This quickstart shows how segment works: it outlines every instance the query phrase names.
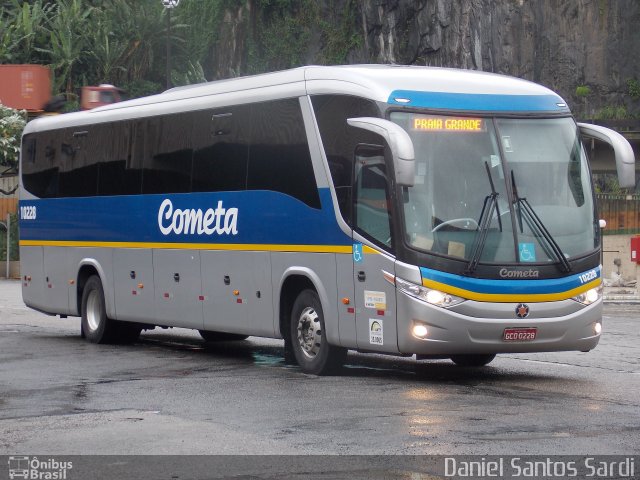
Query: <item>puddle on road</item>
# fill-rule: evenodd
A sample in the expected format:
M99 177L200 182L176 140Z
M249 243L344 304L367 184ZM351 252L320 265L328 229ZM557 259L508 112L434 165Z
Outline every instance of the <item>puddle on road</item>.
M276 355L259 352L253 352L252 355L254 364L260 366L285 366L284 357L280 355Z

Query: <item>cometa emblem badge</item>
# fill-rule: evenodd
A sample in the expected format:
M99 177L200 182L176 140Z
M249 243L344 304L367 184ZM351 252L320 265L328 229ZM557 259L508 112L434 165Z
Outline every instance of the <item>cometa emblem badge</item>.
M518 304L515 310L516 316L519 318L526 318L529 314L529 306L525 304L521 303L519 304Z

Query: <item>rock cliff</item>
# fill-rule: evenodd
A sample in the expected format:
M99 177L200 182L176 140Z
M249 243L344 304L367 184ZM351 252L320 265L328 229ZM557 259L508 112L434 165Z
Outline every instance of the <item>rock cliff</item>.
M588 115L605 107L623 106L630 112L639 113L638 98L630 94L629 83L640 80L640 2L636 0L357 0L281 0L277 1L246 0L229 2L219 30L218 48L213 52L211 77L222 78L307 64L348 63L392 63L457 67L502 73L533 80L559 92L578 114Z

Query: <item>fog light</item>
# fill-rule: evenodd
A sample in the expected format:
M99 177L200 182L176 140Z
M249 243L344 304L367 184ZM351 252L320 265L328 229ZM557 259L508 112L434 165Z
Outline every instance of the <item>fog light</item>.
M602 324L597 322L597 323L594 324L594 331L597 335L601 334L602 330Z
M419 338L424 338L427 336L428 332L427 327L421 324L418 324L413 326L413 335Z

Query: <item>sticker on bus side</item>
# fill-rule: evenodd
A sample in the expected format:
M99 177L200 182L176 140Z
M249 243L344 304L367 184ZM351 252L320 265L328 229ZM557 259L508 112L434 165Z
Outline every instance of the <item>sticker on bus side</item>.
M519 243L519 258L521 262L536 262L536 256L535 245L532 243Z
M353 259L355 263L360 263L362 262L364 258L363 253L363 244L361 243L353 243Z
M370 308L378 310L386 310L386 296L385 292L371 291L364 290L364 302L365 308Z
M379 345L383 345L383 320L377 319L369 319L369 340L370 344Z

